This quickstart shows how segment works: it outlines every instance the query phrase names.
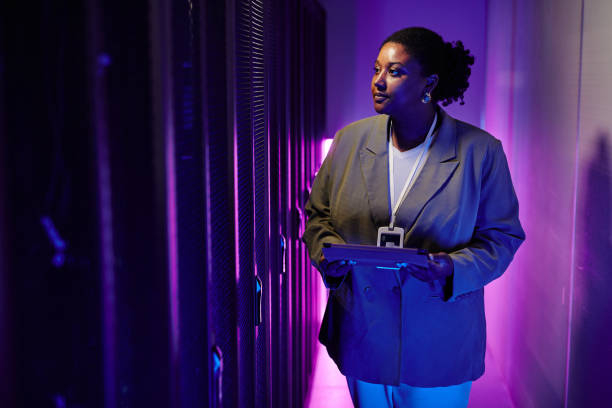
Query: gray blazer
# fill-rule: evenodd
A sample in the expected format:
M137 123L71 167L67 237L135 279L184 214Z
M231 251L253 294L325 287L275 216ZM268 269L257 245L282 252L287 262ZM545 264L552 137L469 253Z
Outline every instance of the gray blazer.
M483 287L504 272L525 236L518 219L518 205L501 142L482 130L454 119L440 109L441 124L431 146L428 159L399 209L396 224L406 230L404 247L423 248L433 252L443 251L450 254L454 265L454 275L447 280L443 298L432 292L429 285L409 276L392 271L357 265L341 280L322 275L325 285L331 289L319 337L342 373L369 382L393 385L400 383L423 387L446 386L476 379L483 374L486 338ZM318 266L323 244L327 242L376 245L378 227L390 224L387 137L388 115L377 115L348 125L337 133L329 153L315 178L306 208L308 219L303 237L314 265Z

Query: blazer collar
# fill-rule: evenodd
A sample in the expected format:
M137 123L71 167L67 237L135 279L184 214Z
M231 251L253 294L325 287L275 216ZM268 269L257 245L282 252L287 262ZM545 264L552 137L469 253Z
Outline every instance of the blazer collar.
M387 138L388 130L390 126L390 116L381 114L376 117L375 124L371 132L368 136L366 143L366 147L369 151L375 155L387 155Z
M440 108L438 114L441 124L432 142L426 162L411 189L400 206L397 216L397 225L405 228L407 232L412 229L417 218L423 208L442 187L454 172L459 163L456 153L456 121ZM388 170L388 146L387 135L390 117L386 115L379 115L364 147L360 152L362 175L366 185L371 213L376 226L388 225L390 217Z

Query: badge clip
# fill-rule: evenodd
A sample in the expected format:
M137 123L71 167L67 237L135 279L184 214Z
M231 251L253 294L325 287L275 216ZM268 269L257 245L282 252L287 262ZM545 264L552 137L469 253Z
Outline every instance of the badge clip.
M378 247L392 247L403 248L404 234L404 229L400 227L389 227L383 226L378 229L378 233L377 244Z

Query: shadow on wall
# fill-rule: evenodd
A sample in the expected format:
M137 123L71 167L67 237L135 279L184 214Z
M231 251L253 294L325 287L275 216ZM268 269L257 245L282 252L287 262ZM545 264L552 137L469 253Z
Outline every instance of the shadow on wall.
M612 287L612 251L611 234L612 208L610 199L612 175L610 159L610 135L608 131L602 131L594 138L596 145L593 155L585 160L583 190L579 192L577 227L578 239L576 243L575 285L573 315L570 374L568 407L600 406L603 401L612 401L612 387L610 387L609 372L612 365L612 327L609 320L612 315L611 291Z

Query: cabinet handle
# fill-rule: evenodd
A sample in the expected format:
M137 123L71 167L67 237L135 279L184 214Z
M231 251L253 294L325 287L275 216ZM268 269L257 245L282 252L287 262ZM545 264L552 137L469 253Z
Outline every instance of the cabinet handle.
M255 276L255 325L258 326L262 323L263 318L262 307L263 289L263 285L261 279L257 276Z
M281 273L284 274L286 273L286 259L287 249L286 238L281 234L280 238L281 238L280 242L281 246L282 260L282 266Z
M212 349L213 377L212 408L222 408L222 387L223 365L223 356L220 348L215 345Z

